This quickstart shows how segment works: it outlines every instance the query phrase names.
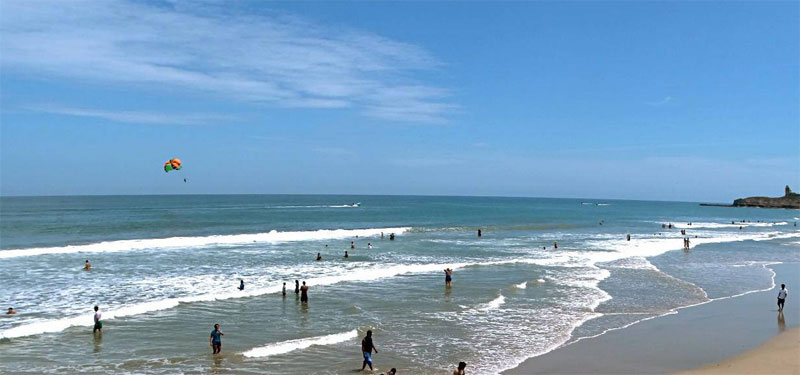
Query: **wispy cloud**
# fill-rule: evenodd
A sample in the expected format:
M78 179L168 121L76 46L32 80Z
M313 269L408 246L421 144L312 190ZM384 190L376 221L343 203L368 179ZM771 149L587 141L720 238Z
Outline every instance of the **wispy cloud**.
M443 122L457 107L448 101L448 90L413 78L416 72L440 69L442 64L422 48L363 31L322 25L288 15L269 12L251 13L236 9L236 3L185 6L178 3L144 3L93 1L40 2L35 0L2 2L0 29L3 36L0 63L5 73L26 74L123 85L146 91L180 89L195 95L215 95L235 100L287 107L312 108L352 108L365 115L383 119L418 122Z
M671 96L667 96L662 99L657 101L651 102L647 102L646 104L653 106L662 106L667 104L672 101L672 97Z
M84 108L75 108L46 105L40 106L29 106L24 109L32 111L72 116L98 118L116 122L132 123L139 124L163 124L186 125L211 124L230 121L236 119L231 116L207 113L176 114L155 112L139 111L114 111Z

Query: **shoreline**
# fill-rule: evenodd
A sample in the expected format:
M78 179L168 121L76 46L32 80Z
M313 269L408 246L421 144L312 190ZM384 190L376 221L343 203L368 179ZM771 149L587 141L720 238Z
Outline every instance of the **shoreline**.
M800 359L797 355L800 351L800 327L794 327L778 334L778 335L760 346L735 356L714 364L710 364L690 371L679 373L683 374L800 374Z
M599 335L581 338L541 355L528 358L516 367L502 372L502 374L564 374L605 373L612 374L672 373L698 370L725 361L757 347L785 332L791 331L800 332L792 328L800 325L800 304L789 299L782 315L778 315L775 297L780 284L785 283L788 290L800 290L800 277L797 273L800 263L782 263L764 266L774 272L772 288L719 298L697 304L679 308L672 312L646 319L618 328L610 329ZM764 371L776 371L767 365L763 365Z

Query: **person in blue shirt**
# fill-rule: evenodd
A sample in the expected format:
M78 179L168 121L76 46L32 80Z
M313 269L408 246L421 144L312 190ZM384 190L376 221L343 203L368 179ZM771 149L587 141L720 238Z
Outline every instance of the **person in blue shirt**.
M221 338L224 334L220 329L219 323L214 325L214 330L211 331L209 339L209 343L212 345L213 354L217 354L221 352Z

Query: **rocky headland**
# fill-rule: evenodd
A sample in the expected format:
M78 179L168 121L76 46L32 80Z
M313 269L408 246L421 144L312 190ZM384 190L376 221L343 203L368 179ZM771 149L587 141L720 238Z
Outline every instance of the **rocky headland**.
M760 197L760 196L735 199L732 205L714 204L700 204L706 206L744 207L776 208L795 209L800 209L800 194L792 192L788 185L785 188L785 195L782 197L771 198L773 197Z

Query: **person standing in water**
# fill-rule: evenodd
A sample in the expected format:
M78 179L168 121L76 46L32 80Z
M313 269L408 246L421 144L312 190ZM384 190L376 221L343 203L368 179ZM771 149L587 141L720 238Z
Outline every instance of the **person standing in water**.
M482 237L482 231L483 230L479 229L478 228L477 235L479 238Z
M557 241L554 241L554 248L557 249L558 249L558 245Z
M215 324L213 329L210 334L209 341L212 348L213 354L217 354L221 352L221 338L224 334L220 329L219 324Z
M465 371L466 363L462 361L463 362L459 362L457 369L453 371L453 375L465 375L466 373Z
M286 282L283 282L282 292L282 296L285 297L286 297Z
M238 288L241 291L243 291L244 287L244 283L243 279L240 279L240 284Z
M364 360L363 361L361 370L363 371L367 364L372 372L373 368L371 359L371 355L373 350L377 355L378 351L374 344L372 338L372 331L368 330L365 337L362 341L361 346Z
M299 294L300 290L299 281L297 280L295 280L295 294Z
M631 238L630 234L627 234L627 241L630 241L631 239Z
M93 333L99 332L102 333L102 320L101 322L102 315L99 311L99 308L96 304L94 307L95 314L94 315L94 322Z
M351 249L355 249L355 246L353 241L351 241L350 247Z
M451 287L452 279L452 269L448 268L444 269L445 275L446 287Z
M305 281L302 282L302 287L300 288L301 294L301 302L307 303L308 301L308 286L307 286Z
M85 262L84 269L85 270L87 271L91 269L91 265L89 261L90 260L86 260Z
M316 261L322 261L322 258L321 253L318 253L316 259Z
M349 255L347 250L346 249L344 256L344 258L349 258Z
M781 284L781 289L778 294L778 303L777 301L778 307L778 312L782 312L784 306L785 300L788 295L788 291L785 288L785 284Z
M372 249L373 247L370 242L369 244L368 242L368 249Z

